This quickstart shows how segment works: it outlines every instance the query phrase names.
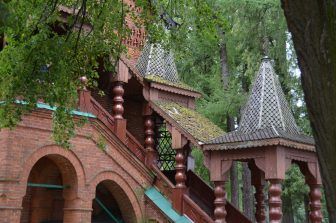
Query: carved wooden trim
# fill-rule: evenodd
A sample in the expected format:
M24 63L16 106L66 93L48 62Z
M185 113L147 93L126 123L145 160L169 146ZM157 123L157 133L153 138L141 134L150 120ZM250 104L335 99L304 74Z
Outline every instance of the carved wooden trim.
M153 88L158 89L163 91L172 92L172 93L184 95L192 97L197 98L201 97L201 94L195 91L184 89L173 86L167 85L160 83L151 82L150 85Z

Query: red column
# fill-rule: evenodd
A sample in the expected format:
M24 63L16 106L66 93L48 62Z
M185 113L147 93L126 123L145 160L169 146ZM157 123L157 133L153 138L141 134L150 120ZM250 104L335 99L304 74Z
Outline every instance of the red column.
M227 213L225 208L226 202L225 181L215 181L214 184L215 184L214 193L215 197L214 204L215 210L214 208L214 213L215 223L226 223L226 217Z
M186 181L186 175L185 170L186 172L185 160L184 149L182 148L180 149L176 149L176 158L175 156L176 163L175 167L176 171L175 177L176 185L174 191L174 198L173 205L175 210L181 214L182 214L183 210L183 194L185 193L186 187L185 183Z
M117 81L114 86L113 89L113 101L114 103L112 108L113 112L114 115L113 115L115 119L123 119L124 108L123 105L124 101L123 97L124 93L123 82Z
M269 215L270 223L281 223L282 215L282 208L281 191L282 193L281 184L281 180L277 179L272 179L271 181L270 179L269 196Z
M321 223L323 218L321 210L321 199L322 195L320 189L320 185L312 184L310 184L309 187L310 187L310 191L309 195L310 199L310 209L309 216L311 223Z
M154 163L156 156L154 146L155 145L154 138L155 133L154 132L154 122L152 118L152 116L148 115L149 116L145 116L145 121L144 125L145 129L145 143L144 141L146 154L145 162L148 167L152 167L150 166Z

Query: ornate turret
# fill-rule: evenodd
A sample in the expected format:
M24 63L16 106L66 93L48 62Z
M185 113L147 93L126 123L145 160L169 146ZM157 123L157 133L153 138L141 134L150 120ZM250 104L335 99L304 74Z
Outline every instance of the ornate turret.
M243 112L241 121L237 131L231 132L211 141L208 143L223 144L226 148L230 147L230 143L249 141L254 141L253 145L258 144L263 140L277 138L281 138L310 145L314 145L314 139L301 133L296 123L281 87L278 77L275 73L270 59L266 57L263 59L256 77L249 97ZM241 147L247 147L246 143L241 145ZM237 145L232 146L236 147Z
M210 177L215 185L215 190L222 192L220 193L215 193L215 200L214 204L215 208L214 214L216 222L225 222L225 198L223 199L224 182L227 181L227 173L231 167L233 161L242 161L247 163L251 171L251 181L256 189L255 197L256 199L255 218L258 223L262 223L266 222L264 195L265 180L269 181L269 220L273 223L280 223L282 218L281 183L285 178L286 171L292 163L299 165L300 169L305 177L306 182L310 188L310 201L313 206L310 213L310 220L313 222L321 222L322 218L320 199L321 198L319 189L321 185L321 181L318 162L315 152L314 139L301 133L296 123L281 87L279 80L273 69L270 58L264 58L261 64L255 80L247 103L243 112L239 128L235 131L223 135L205 144L203 148L205 155L205 162L210 170ZM317 196L311 196L316 192Z
M270 128L278 129L289 133L298 134L299 130L296 124L295 120L286 100L278 78L275 73L269 58L263 58L258 74L256 78L248 101L244 110L238 131L246 133L250 133L261 129Z
M176 83L179 82L179 79L175 63L171 52L166 52L160 44L152 44L147 42L137 62L136 67L141 75L144 77L148 77L155 76L162 78L168 81Z

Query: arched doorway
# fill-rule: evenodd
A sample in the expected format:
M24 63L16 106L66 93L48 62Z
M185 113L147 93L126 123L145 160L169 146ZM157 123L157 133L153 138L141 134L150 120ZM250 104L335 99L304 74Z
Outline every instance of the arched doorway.
M60 155L52 154L53 155L48 155L41 158L34 164L29 174L26 192L22 202L22 206L21 223L54 223L63 222L64 216L63 208L66 206L66 202L74 197L77 190L77 175L75 170L70 161Z
M92 223L113 223L134 222L136 218L133 209L132 205L129 200L128 196L120 186L111 180L104 180L97 185L96 190L95 197L92 203Z

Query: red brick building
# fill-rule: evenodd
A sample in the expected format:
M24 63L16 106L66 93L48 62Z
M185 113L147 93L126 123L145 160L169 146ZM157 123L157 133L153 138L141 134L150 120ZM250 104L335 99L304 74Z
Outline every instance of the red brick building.
M76 135L71 141L72 146L69 150L57 146L51 137L52 116L53 108L41 102L33 113L24 116L18 126L12 130L6 129L0 131L0 221L5 223L48 222L84 223L89 222L220 222L244 223L251 222L225 199L224 183L226 179L224 175L230 164L222 156L225 152L217 145L227 143L218 140L224 133L215 125L195 111L195 100L202 95L179 80L172 55L158 46L145 44L143 30L137 28L129 21L133 36L126 41L131 59L124 57L119 61L117 74L113 77L102 75L99 80L99 88L105 92L105 96L99 96L96 91L91 91L85 88L79 91L78 109L74 113L75 120L85 117L89 120L83 127L76 129ZM190 154L192 146L204 149L206 157L206 163L211 172L211 177L215 183L215 190L204 182L192 171L193 163ZM299 145L312 150L304 150L306 155L299 161L311 163L306 173L316 170L309 179L316 185L320 184L318 168L312 142L306 140ZM313 187L311 199L317 204L311 208L319 215L318 204L319 198L318 187ZM265 222L265 218L259 218L264 212L263 198L258 200L256 218L258 222ZM228 156L232 160L252 160L253 156L246 156L233 153ZM279 198L278 181L274 181L275 187L271 193L275 198ZM275 223L281 210L275 201ZM257 152L259 158L266 153ZM291 142L296 140L286 139ZM259 189L257 196L261 193Z

